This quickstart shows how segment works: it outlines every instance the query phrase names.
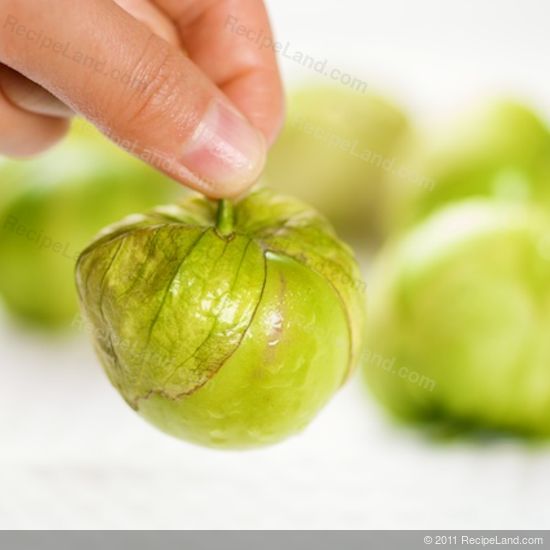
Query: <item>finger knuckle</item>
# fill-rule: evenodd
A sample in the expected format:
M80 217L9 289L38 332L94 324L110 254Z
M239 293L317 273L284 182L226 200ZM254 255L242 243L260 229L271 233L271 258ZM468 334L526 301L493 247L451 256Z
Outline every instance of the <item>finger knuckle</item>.
M130 95L122 104L128 107L120 113L126 120L127 124L140 126L153 123L158 120L159 116L169 112L178 102L181 86L181 71L177 70L178 61L176 52L171 51L170 47L155 37L152 37L144 53L136 62L132 73Z

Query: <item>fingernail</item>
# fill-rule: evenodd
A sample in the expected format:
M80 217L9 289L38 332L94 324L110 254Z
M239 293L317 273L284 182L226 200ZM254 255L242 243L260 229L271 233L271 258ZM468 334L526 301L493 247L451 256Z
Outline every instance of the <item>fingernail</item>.
M253 183L258 178L265 162L266 146L262 134L257 130L239 113L216 98L210 104L202 120L184 149L182 159L183 167L191 173L187 176L198 186L205 188L205 192L215 195L225 195L237 194Z

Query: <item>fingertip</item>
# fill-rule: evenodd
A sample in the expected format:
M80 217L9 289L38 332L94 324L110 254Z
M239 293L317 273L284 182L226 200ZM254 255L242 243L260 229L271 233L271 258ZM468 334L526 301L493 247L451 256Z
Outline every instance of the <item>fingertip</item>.
M285 117L285 101L283 87L277 71L256 70L223 85L222 90L227 96L255 127L261 131L265 138L267 146L271 146L277 138L283 126Z
M267 144L263 133L250 124L236 109L224 100L216 98L209 105L201 121L183 149L181 174L183 181L212 198L231 198L241 194L254 184L262 172L266 159Z

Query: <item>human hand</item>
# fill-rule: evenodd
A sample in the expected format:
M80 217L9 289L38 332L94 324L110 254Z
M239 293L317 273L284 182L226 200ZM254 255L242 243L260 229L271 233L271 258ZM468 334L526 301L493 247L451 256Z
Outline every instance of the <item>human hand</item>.
M266 148L275 138L283 118L283 97L280 78L273 49L259 46L244 33L235 31L235 20L246 30L270 36L268 18L262 0L115 0L23 0L1 0L0 12L0 154L17 157L31 155L44 150L63 137L68 128L70 116L76 112L88 119L117 144L177 180L211 197L228 197L240 194L256 180L263 168Z

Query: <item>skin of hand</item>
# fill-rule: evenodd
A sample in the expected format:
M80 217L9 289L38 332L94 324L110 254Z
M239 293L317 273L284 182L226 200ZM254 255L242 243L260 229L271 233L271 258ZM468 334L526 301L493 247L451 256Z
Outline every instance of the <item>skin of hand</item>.
M176 180L212 198L233 197L245 192L257 179L264 165L266 149L274 140L282 124L284 109L283 94L267 12L262 0L1 0L0 5L0 155L23 157L44 151L64 136L75 113L87 118L114 142Z

